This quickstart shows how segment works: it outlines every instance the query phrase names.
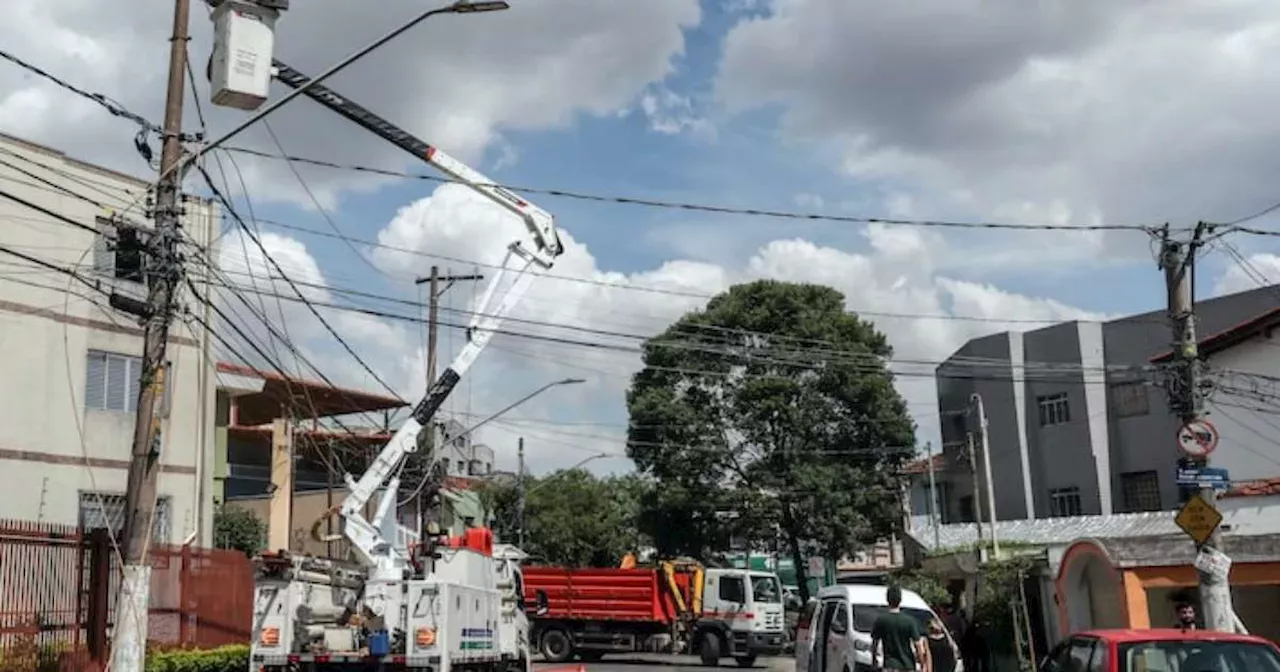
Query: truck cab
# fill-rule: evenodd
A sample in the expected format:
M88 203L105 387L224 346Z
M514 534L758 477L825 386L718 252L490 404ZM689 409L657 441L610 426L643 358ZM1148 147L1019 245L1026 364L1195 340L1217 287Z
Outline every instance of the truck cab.
M760 655L776 655L782 652L786 643L784 597L781 583L776 574L760 571L715 568L705 570L702 610L690 645L705 665L716 665L721 657L733 657L741 667L750 667Z

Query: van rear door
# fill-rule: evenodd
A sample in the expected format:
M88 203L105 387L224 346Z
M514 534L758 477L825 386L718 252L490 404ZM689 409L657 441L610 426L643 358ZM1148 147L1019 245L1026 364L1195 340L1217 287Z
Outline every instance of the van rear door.
M813 634L817 624L815 623L819 601L811 598L804 607L797 622L795 634L795 646L796 672L808 672L814 638Z

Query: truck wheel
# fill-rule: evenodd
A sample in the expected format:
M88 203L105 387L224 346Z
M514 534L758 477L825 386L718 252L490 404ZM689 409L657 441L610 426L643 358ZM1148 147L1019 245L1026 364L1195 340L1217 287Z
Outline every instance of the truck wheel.
M560 663L569 660L573 654L573 646L568 634L564 631L559 629L551 629L542 633L540 647L543 656L547 662Z
M706 666L718 666L721 655L721 643L720 638L717 634L708 632L702 637L699 649L699 654L702 664Z
M735 659L740 668L752 668L756 661L756 655L747 655L745 656L740 656Z

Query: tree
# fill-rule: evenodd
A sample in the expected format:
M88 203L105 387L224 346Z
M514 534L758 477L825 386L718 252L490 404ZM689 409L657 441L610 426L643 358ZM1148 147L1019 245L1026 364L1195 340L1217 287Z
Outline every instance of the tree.
M705 309L692 312L643 345L643 369L634 376L628 396L630 419L628 452L641 472L660 485L645 501L644 530L652 535L660 553L707 558L724 549L734 534L761 547L772 547L779 532L800 573L809 554L838 558L887 536L900 524L901 465L914 453L914 425L886 367L893 350L873 324L845 311L843 295L831 288L810 284L758 281L733 287L710 300ZM807 582L801 577L802 598L808 599Z
M635 476L597 478L583 468L556 472L541 478L526 477L525 534L524 550L539 561L573 567L616 567L626 553L637 551L642 542L638 530L638 514L645 485ZM481 501L495 521L494 528L500 539L511 543L517 538L518 492L515 484L485 484L481 491Z
M267 532L267 525L250 510L224 506L217 508L214 517L214 539L216 548L239 550L251 557L259 553L265 547Z

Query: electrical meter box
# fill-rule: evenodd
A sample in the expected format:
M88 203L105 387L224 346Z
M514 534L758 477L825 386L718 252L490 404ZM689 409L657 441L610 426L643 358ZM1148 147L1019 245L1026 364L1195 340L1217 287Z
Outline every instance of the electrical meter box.
M275 25L279 15L278 11L250 2L238 0L225 0L213 11L214 39L210 67L212 102L216 105L244 110L254 110L267 100L271 80Z

